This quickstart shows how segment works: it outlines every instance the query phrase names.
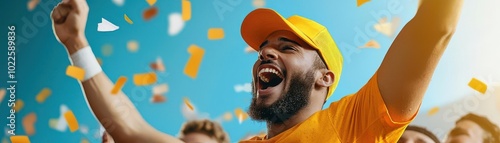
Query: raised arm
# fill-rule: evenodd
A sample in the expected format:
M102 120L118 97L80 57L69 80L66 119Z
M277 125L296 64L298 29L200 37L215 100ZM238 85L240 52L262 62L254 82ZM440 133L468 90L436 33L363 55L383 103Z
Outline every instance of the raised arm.
M454 33L458 20L463 0L421 0L415 17L407 23L392 44L379 69L378 74L378 81L381 94L391 116L396 121L407 121L416 114L421 103L436 66L446 48L449 41Z
M111 91L114 85L104 72L100 72L81 83L86 96L87 101L94 114L107 131L113 138L117 142L138 142L142 143L149 142L162 142L171 143L182 142L176 138L158 131L148 124L142 117L126 95L121 91L115 95L111 95ZM53 23L54 32L59 41L64 45L70 56L88 45L84 32L89 8L85 0L65 0L53 9L51 16ZM81 62L95 62L95 57L89 57Z

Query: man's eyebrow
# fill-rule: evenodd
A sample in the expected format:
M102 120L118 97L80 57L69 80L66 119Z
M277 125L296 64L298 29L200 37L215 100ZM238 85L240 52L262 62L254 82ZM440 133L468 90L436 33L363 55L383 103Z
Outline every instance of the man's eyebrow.
M281 37L277 40L288 42L293 43L297 45L301 46L298 42L288 39L284 37Z
M259 49L260 49L265 46L268 42L268 40L264 41L259 47Z

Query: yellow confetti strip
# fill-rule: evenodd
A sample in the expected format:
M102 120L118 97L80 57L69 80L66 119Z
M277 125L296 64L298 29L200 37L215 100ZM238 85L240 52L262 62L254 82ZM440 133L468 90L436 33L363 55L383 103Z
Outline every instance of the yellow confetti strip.
M211 40L216 40L223 39L224 37L224 30L221 28L210 28L208 31L208 39Z
M230 112L226 112L223 116L223 118L225 121L229 121L232 120L232 114Z
M369 0L357 0L357 6L359 7L367 2L371 1Z
M40 0L29 0L28 4L27 2L27 7L29 11L31 11L35 9L35 7L39 4Z
M138 42L134 40L131 40L127 42L127 47L128 51L133 53L137 52L139 48L139 44Z
M24 106L24 101L20 99L17 99L15 103L15 106L12 108L17 112L19 112Z
M5 97L6 93L6 89L5 88L1 88L0 91L0 104L2 102L4 97Z
M190 102L188 98L184 98L184 102L187 107L192 111L194 110L194 108Z
M127 80L127 78L123 76L120 76L116 82L114 86L111 91L111 94L115 95L116 94L119 92L126 82Z
M17 135L13 136L10 136L11 143L30 143L30 141L28 137L29 136L21 135Z
M68 112L64 113L64 116L66 120L68 125L71 132L75 132L79 127L78 121L77 120L72 111L66 111Z
M105 56L110 56L111 55L113 51L113 47L111 45L107 44L106 44L101 47L101 51L104 57Z
M36 101L39 103L43 103L46 99L48 97L51 95L51 90L48 88L44 88L37 94L36 99Z
M185 67L184 72L186 75L194 79L195 78L196 78L204 53L204 49L201 48L195 45L191 45L188 49L188 54L189 52L191 56L188 61Z
M153 6L156 2L158 0L146 0L147 3L151 6Z
M235 115L238 119L240 124L249 117L248 116L248 115L244 110L240 108L236 108L234 111Z
M475 78L472 78L470 82L469 81L468 86L477 91L483 94L485 94L486 91L488 87L487 86L485 83Z
M156 82L157 81L157 77L155 73L153 72L149 72L151 73L135 74L134 73L133 80L135 85L139 86L143 86L152 84Z
M66 75L79 80L82 81L83 81L85 74L85 70L82 69L82 68L70 65L70 66L67 67L66 71Z
M371 39L373 40L370 40L364 45L359 48L376 48L376 49L380 48L380 44L375 40Z
M256 8L261 8L265 6L265 0L253 0L253 6Z
M428 116L430 116L434 115L439 112L440 108L438 107L433 107L435 108L431 108L428 113Z
M34 125L37 119L37 117L35 113L33 112L25 116L22 120L23 129L24 129L26 134L29 135L33 135L35 132L35 127Z
M182 19L185 21L187 21L191 19L191 4L189 0L182 0Z
M125 14L124 13L124 18L127 23L132 24L133 24L133 21Z

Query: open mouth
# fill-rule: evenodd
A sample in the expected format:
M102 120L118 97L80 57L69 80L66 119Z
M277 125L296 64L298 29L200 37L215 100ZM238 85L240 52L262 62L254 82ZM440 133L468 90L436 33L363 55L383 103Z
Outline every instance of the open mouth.
M283 81L284 77L280 70L274 67L264 67L266 68L261 68L259 72L258 71L259 83L259 88L264 90L270 87L274 87L278 85Z

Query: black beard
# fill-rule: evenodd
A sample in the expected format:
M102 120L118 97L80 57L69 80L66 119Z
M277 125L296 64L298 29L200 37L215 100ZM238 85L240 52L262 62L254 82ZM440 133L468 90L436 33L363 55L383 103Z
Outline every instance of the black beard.
M290 84L288 90L279 97L279 99L267 107L263 105L258 105L257 102L256 90L252 90L253 97L252 98L252 102L249 108L249 116L253 119L259 121L265 121L272 124L281 124L295 115L309 103L309 96L311 92L314 81L314 75L313 70L309 70L305 76L298 74L292 75ZM254 84L252 84L252 88L255 88Z

